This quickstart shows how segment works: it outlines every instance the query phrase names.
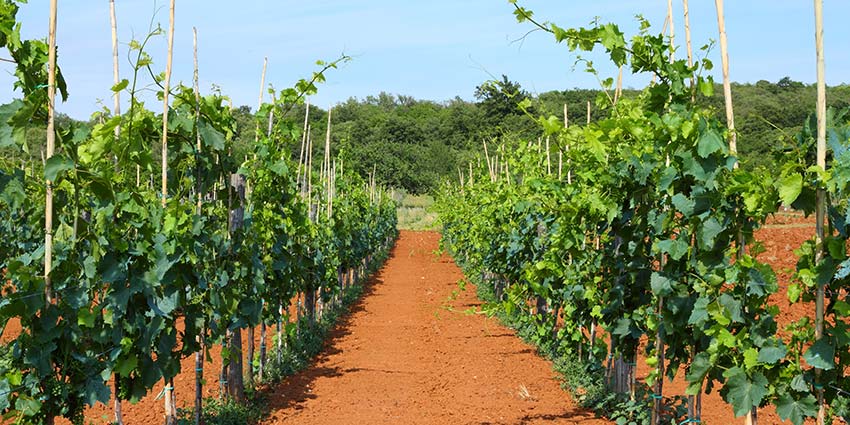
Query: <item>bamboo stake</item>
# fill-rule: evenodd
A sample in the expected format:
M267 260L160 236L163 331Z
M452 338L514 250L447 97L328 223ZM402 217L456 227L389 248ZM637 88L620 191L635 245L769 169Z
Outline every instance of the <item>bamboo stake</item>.
M46 156L43 156L45 162L54 155L55 145L55 97L56 75L56 37L57 15L57 0L51 0L50 6L49 27L48 79L48 117L46 135ZM50 273L52 266L53 234L53 182L46 179L45 224L45 258L44 262L45 294L47 303L52 305L54 298Z
M814 0L815 18L816 57L817 63L817 166L826 171L826 102L825 65L823 43L823 0ZM816 263L820 262L823 257L824 223L826 204L825 190L819 185L817 193L816 204ZM824 307L825 289L823 284L819 283L817 287L815 321L815 337L817 341L823 337L824 319ZM818 408L817 425L823 425L825 421L825 411L824 392L820 377L821 373L820 369L816 369L815 386L817 393Z
M729 146L731 154L737 156L737 137L734 124L734 119L731 86L729 75L729 65L727 41L725 26L725 22L723 10L723 0L715 0L717 12L717 16L720 39L721 55L724 93L726 112L727 124L730 134ZM739 166L736 161L735 167Z
M331 137L331 127L332 107L330 107L328 111L328 117L326 133L324 160L325 165L327 178L326 190L327 204L327 219L330 220L331 216L331 195L330 197L331 183L330 169L331 161L330 143Z
M563 106L564 126L566 128L570 127L569 126L568 107L569 106L565 103Z
M170 92L170 82L173 60L174 19L175 0L171 0L170 7L170 20L168 42L167 64L164 82L163 101L162 136L162 168L161 172L162 204L164 208L166 206L167 196L167 167L168 147L167 143L168 127L169 98Z
M307 99L305 103L305 116L302 135L301 146L299 154L299 161L297 169L296 178L296 183L300 183L301 179L302 161L303 163L305 152L305 147L307 140L309 128L309 123L308 125L310 106L309 99Z
M493 175L494 171L491 162L488 151L486 140L483 141L483 142L485 157L488 169L488 174L492 182L493 178Z
M262 69L260 87L258 99L258 111L262 106L264 98L265 80L268 62L268 58L265 56ZM255 144L259 143L259 134L260 126L259 122L256 123L255 138Z
M114 83L116 85L120 83L118 50L117 31L117 21L114 0L110 0L110 9L111 27L113 56L113 71ZM113 106L113 114L116 116L120 116L120 92L116 90L113 94L114 105ZM116 140L120 135L121 128L120 123L115 127L115 134Z
M675 59L675 28L673 15L672 0L667 0L667 11L669 26L670 48L670 62L672 63Z
M196 425L200 424L202 415L203 403L202 388L203 390L203 348L202 349L195 353L195 391L194 420ZM197 28L193 27L193 56L194 60L193 89L196 103L195 108L195 124L197 129L200 122L200 105L201 99L200 95ZM201 216L202 198L202 189L200 183L200 169L198 174L199 180L196 184L197 199L196 208L196 215ZM196 129L196 150L199 155L202 148L202 143L200 132ZM204 338L200 335L196 337L201 347L203 347Z
M113 67L113 80L115 85L119 84L120 80L117 33L117 20L114 0L109 0L110 12L111 33L112 45ZM115 391L113 408L114 412L115 425L123 425L122 401L119 395L119 386L117 376L114 376L114 387ZM120 92L116 90L113 94L113 114L117 117L121 115L120 108ZM119 121L115 128L114 133L116 142L120 138L121 126ZM137 174L137 187L138 185L140 168L137 164L136 168Z
M174 22L175 0L170 1L168 49L163 98L162 146L162 175L161 179L162 191L162 206L165 207L167 202L167 171L168 147L167 143L168 125L169 99L170 82L173 60ZM166 380L164 388L164 397L165 421L166 425L176 425L177 421L177 415L174 397L174 391L173 378Z
M684 29L685 29L686 44L688 65L689 68L693 67L693 57L691 37L690 29L689 16L689 5L688 0L683 0ZM695 80L692 74L690 81L690 87L693 92L695 85ZM694 99L694 95L692 95L692 102Z
M616 87L614 96L614 100L613 102L615 106L622 94L622 89L623 69L623 65L619 66L619 67Z
M46 146L47 152L45 162L53 156L55 147L55 131L54 127L55 111L56 49L57 0L51 0L50 6L49 27L48 78L48 118L46 134ZM55 301L51 281L53 238L52 230L53 202L53 181L45 180L46 188L45 211L45 248L44 271L46 304L50 305ZM54 416L48 416L44 418L46 424L50 425L54 424Z

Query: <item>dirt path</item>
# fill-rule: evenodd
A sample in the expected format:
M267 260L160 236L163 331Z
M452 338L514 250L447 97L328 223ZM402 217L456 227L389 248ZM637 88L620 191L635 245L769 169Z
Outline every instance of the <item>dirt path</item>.
M403 231L391 258L368 287L365 295L331 335L325 351L309 369L287 380L276 389L269 400L272 414L266 423L307 424L509 424L562 423L602 424L607 422L594 417L593 413L576 407L556 381L550 364L536 355L533 348L525 344L493 319L463 311L479 305L473 285L459 292L457 283L464 276L448 256L435 257L439 237L437 233Z

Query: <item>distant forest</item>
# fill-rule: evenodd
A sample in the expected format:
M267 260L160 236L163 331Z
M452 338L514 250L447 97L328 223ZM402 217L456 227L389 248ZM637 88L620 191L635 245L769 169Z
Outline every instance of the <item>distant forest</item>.
M383 93L363 99L352 98L334 107L332 114L332 150L336 153L342 151L346 162L364 175L376 169L378 181L411 193L429 193L444 179L458 180L458 170L482 152L484 140L498 138L502 140L535 140L541 132L533 121L516 106L524 99L532 100L531 114L563 116L563 105L567 105L570 124L586 123L587 101L591 101L591 121L608 112L594 106L600 90L576 89L530 94L503 75L502 81L483 84L474 89L474 102L457 98L446 101L421 100L408 96ZM762 80L754 84L732 84L735 118L741 162L744 167L769 166L773 157L795 138L805 122L815 110L816 86L793 81L786 77L774 83ZM247 152L254 139L254 120L251 107L242 106L233 110L239 124L236 147ZM311 106L310 123L318 154L322 156L328 111ZM850 85L828 87L827 99L830 107L838 109L850 107ZM29 135L30 160L38 161L45 131L33 129ZM713 97L703 100L725 121L722 90L718 84ZM303 106L292 109L290 119L303 120L304 110ZM638 90L624 90L624 97L639 95ZM60 116L58 126L71 118ZM292 146L293 153L297 158L299 146Z

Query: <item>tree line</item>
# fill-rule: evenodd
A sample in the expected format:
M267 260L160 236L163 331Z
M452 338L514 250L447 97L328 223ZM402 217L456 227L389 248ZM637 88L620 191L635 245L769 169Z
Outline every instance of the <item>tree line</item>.
M443 101L426 100L383 92L362 99L353 97L334 107L331 113L335 132L331 135L334 154L344 150L352 165L363 177L375 172L379 182L412 193L430 193L445 179L458 180L459 170L465 170L481 151L484 140L517 141L534 141L539 135L538 125L517 105L526 100L531 102L528 111L533 115L553 115L562 118L566 104L570 123L586 123L590 104L590 120L594 122L606 115L606 111L597 107L596 99L604 94L601 90L575 88L531 94L505 75L500 80L488 81L475 88L472 101L458 97ZM776 82L733 83L732 87L742 166L747 167L769 166L792 142L814 110L816 87L784 77ZM234 145L237 153L247 154L254 139L254 112L250 106L239 106L232 111L238 125ZM828 87L829 107L843 110L850 105L850 84ZM33 127L28 133L29 157L8 159L39 162L45 130ZM314 138L325 137L328 110L312 106L310 114L311 132ZM718 84L713 96L699 100L707 107L719 111L723 109L723 96ZM292 116L304 116L304 104L290 110ZM623 97L634 97L640 94L638 90L624 89ZM60 114L59 121L74 119ZM88 124L96 125L97 117Z

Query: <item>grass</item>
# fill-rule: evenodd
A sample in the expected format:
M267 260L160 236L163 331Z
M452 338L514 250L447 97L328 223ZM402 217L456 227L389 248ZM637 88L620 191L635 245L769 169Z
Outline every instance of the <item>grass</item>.
M438 230L437 219L437 213L431 210L434 200L432 196L428 195L416 195L404 194L401 198L399 206L397 210L398 218L398 228L406 230Z

